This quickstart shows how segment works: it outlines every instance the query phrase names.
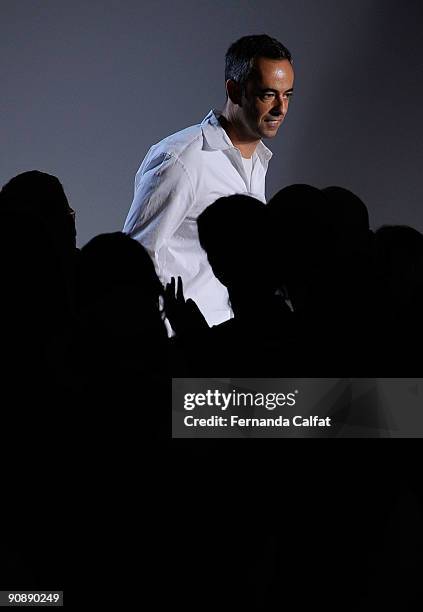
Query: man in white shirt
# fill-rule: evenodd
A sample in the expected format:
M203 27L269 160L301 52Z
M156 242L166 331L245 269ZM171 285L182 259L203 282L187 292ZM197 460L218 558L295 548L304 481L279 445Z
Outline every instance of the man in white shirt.
M266 35L245 36L233 43L226 54L225 74L227 98L222 112L210 111L201 124L190 127L168 137L150 148L136 175L134 199L125 223L124 232L139 241L147 250L155 262L156 270L163 284L169 283L172 277L182 279L185 297L193 299L210 325L216 325L232 317L227 290L214 275L199 241L196 220L203 210L220 197L238 193L250 194L265 203L265 175L272 154L260 139L274 137L285 117L293 90L294 75L290 53L282 44Z

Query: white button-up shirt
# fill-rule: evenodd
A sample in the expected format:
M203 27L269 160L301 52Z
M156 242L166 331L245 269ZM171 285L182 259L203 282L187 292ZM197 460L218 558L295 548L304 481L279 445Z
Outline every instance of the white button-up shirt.
M247 176L239 149L235 148L218 120L219 113L211 110L201 124L190 127L168 137L151 147L136 174L134 198L124 226L124 232L141 243L153 258L158 276L165 285L173 277L182 277L185 297L194 300L210 325L216 325L230 318L232 314L226 289L213 274L206 255L199 242L197 226L197 218L207 207L220 197L240 193L248 193L265 203L265 177L269 161L272 155L268 148L260 141L253 156L253 167L251 178Z

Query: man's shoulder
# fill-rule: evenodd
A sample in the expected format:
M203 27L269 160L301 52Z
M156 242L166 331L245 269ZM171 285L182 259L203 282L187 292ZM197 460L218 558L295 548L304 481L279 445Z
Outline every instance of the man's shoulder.
M201 150L203 145L203 133L201 124L197 124L186 128L170 135L152 146L149 152L149 155L154 156L165 154L180 158L184 157L193 150Z

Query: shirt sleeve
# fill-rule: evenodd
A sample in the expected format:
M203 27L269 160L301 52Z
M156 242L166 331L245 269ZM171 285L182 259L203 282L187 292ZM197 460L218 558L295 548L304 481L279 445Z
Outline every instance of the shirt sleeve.
M164 153L151 159L146 159L136 176L134 198L124 228L124 232L141 243L146 249L154 261L158 275L163 279L168 276L164 268L167 243L177 230L185 218L195 202L192 180L183 162L177 157L169 153Z

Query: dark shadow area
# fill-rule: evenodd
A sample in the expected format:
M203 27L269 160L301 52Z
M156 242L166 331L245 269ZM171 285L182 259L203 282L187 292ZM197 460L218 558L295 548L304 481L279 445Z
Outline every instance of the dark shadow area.
M120 585L129 580L138 585L138 562L148 565L142 576L152 594L171 588L173 598L189 609L291 609L362 610L376 602L400 601L406 588L410 607L418 602L418 552L401 533L401 525L412 515L418 532L422 501L418 474L408 470L406 482L397 463L373 462L368 450L358 463L345 454L341 480L325 453L303 472L300 452L268 440L249 449L238 441L233 448L217 440L182 446L177 439L171 461L165 445L170 436L171 377L259 377L408 376L419 373L422 335L423 236L411 227L393 226L371 231L365 202L339 186L320 190L308 185L293 185L278 192L267 205L242 194L219 199L202 213L198 222L200 240L216 277L227 287L234 318L210 329L194 301L184 299L182 283L176 279L166 288L161 285L149 255L139 243L119 232L97 236L79 251L75 246L75 217L57 178L31 171L14 178L0 192L2 300L1 304L3 416L2 466L5 490L14 494L2 497L3 534L0 562L1 589L63 589L68 582ZM377 585L392 576L381 595ZM166 318L176 333L169 339ZM139 558L134 565L129 549Z

